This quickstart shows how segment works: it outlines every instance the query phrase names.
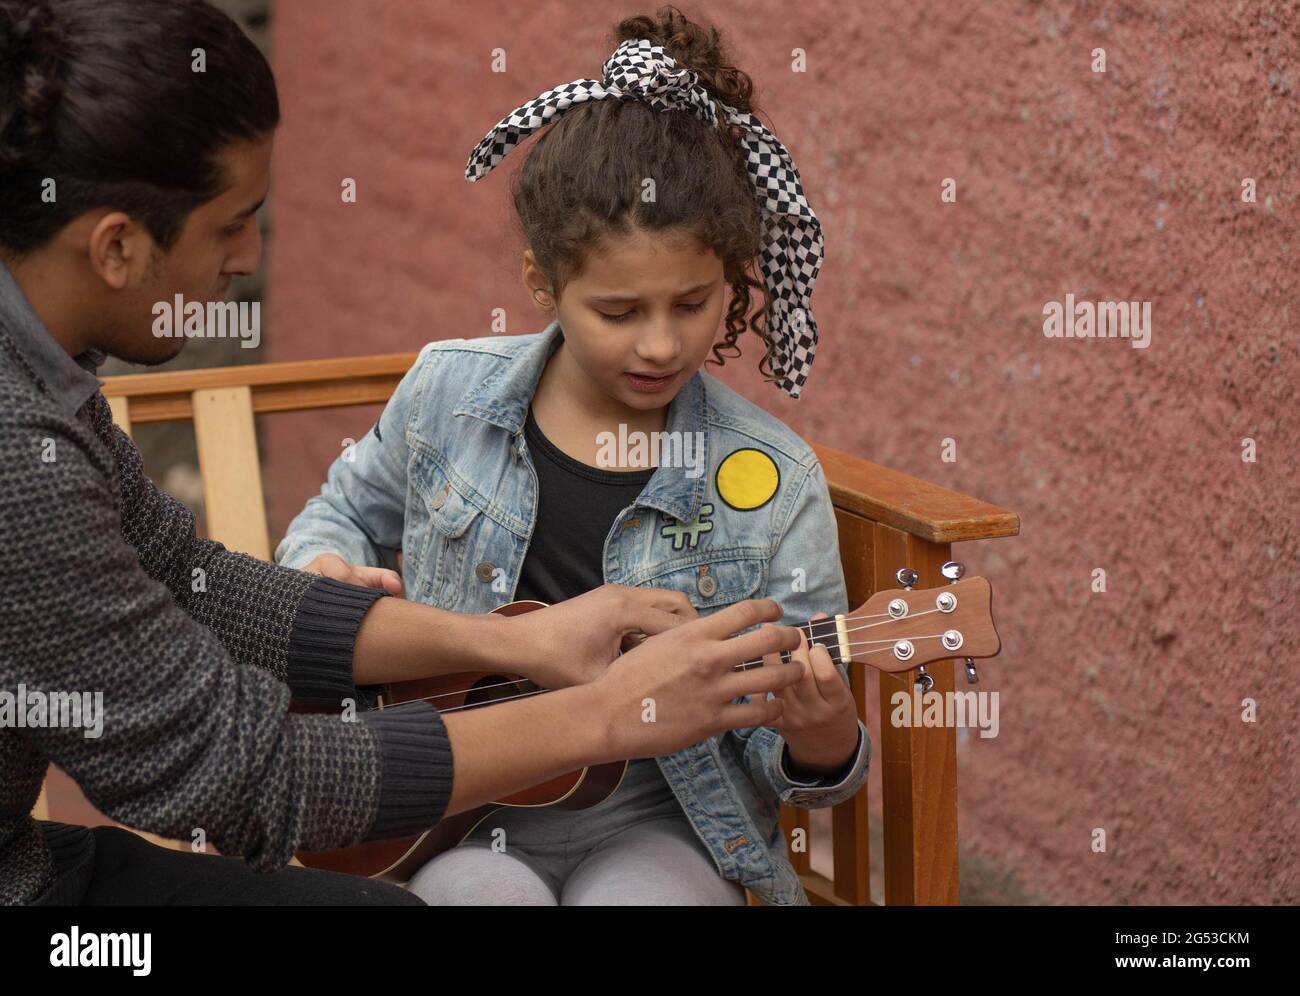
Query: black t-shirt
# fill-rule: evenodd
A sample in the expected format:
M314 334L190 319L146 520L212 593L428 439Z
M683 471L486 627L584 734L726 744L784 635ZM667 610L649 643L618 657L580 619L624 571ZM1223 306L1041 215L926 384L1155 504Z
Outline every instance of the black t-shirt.
M524 431L538 479L538 510L534 530L522 567L514 598L556 603L601 586L604 582L603 561L604 545L608 532L620 512L634 503L655 472L653 467L635 471L614 471L588 466L563 453L543 435L530 409Z

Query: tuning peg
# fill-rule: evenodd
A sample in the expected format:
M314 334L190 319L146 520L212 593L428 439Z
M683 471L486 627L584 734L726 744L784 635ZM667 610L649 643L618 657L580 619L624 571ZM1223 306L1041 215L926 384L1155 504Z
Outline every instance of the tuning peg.
M979 680L974 659L967 657L964 662L967 680L969 684L976 684Z
M964 562L956 561L948 561L943 564L941 568L942 575L950 581L954 583L962 578L966 570L966 566Z
M934 684L934 679L926 670L924 664L917 667L917 677L915 683L921 686L923 694L930 692Z
M899 569L896 573L897 582L905 589L910 591L920 577L915 570L906 567Z

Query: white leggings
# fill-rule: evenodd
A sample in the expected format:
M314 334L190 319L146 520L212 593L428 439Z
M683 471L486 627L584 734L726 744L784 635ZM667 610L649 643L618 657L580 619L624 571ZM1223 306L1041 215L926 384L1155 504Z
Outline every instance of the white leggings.
M510 845L503 851L494 851L482 841L469 840L427 863L410 881L407 887L429 905L520 905L545 906L618 905L746 905L743 887L719 877L715 865L683 815L640 822L607 838L589 851L563 857Z

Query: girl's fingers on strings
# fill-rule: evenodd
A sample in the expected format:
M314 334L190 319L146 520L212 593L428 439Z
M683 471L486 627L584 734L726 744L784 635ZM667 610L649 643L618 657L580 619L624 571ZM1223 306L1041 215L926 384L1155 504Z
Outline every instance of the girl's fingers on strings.
M832 700L839 690L834 683L842 686L844 683L827 649L818 643L810 649L810 673L813 680L812 684L819 696L828 701Z

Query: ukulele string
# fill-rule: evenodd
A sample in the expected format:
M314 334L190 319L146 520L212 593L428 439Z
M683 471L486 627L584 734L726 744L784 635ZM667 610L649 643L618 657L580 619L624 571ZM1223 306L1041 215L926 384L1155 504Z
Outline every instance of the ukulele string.
M836 647L842 646L851 650L858 647L864 647L882 643L890 645L871 651L864 651L864 655L890 649L897 640L902 639L914 641L927 638L932 639L940 638L938 633L925 636L908 636L894 637L883 640L850 640L840 644L837 640ZM898 619L890 617L881 622L870 623L858 626L846 627L845 634L878 627L907 619L911 619L941 611L936 608L914 613ZM762 659L755 661L748 661L736 666L734 670L745 670L764 665ZM881 619L887 613L868 616L845 616L846 620ZM804 629L809 627L809 623L796 628Z
M923 639L939 639L941 634L930 634L923 636L906 636L880 640L851 640L843 645L856 653L856 648L863 648L877 644L887 644L872 650L863 650L856 656L862 656L889 651L898 639L906 639L914 642ZM471 691L479 691L516 686L530 682L530 678L516 678L477 687ZM495 698L491 704L521 699L552 690L541 688ZM421 701L432 702L437 699L464 695L465 691L450 691L412 699L406 699L402 702ZM902 620L892 618L885 621L846 628L846 632L855 632ZM760 659L756 661L749 661L733 666L733 671L740 672L764 665L764 660ZM453 712L487 703L472 703L440 708L440 712ZM817 620L795 627L803 630L810 630L814 622L834 622L834 618L827 620ZM909 619L941 611L935 608L904 617ZM879 618L879 616L858 616L851 619Z
M486 685L476 686L473 691L483 691L519 685L530 680L525 678L509 679ZM463 694L463 690L456 690L404 701L432 701L436 699L457 696ZM814 625L822 623L831 623L833 631L835 619L831 618L826 620L814 620L796 627L802 630L809 630L810 639L813 635L811 629ZM851 617L856 618L875 618L873 617Z
M543 688L535 689L495 699L490 703L471 703L440 708L440 713L450 713L487 704L495 704L527 698L554 690ZM895 640L883 641L854 641L847 644L850 648L863 647L876 643L886 643L891 645L856 653L857 657L878 653L889 652ZM401 702L429 701L450 696L464 694L460 692L449 692L413 699L406 699ZM764 665L763 660L735 664L733 671L743 671ZM502 682L483 688L494 688L519 684L530 679L520 679ZM927 636L907 637L898 638L915 641L923 639L939 639L940 635L932 634Z
M810 641L817 635L838 634L838 625L835 616L820 620L813 620L795 627L808 632ZM876 618L883 621L845 628L845 633L851 633L902 620L889 617L887 613L857 616L845 616L845 620L857 622ZM515 678L477 687L474 691L484 691L521 685L530 681L525 678ZM462 695L464 691L451 691L403 701L429 701ZM880 643L894 644L895 639L885 640L864 640L848 641L846 645L850 649ZM748 661L736 666L732 670L741 671L763 665L763 660ZM536 694L536 690L496 700L504 701ZM932 609L904 617L908 619L930 614L940 610ZM812 630L817 626L826 626L825 632L815 635ZM890 649L886 647L864 653L873 653ZM450 708L442 711L453 711L464 706ZM902 639L920 639L924 637L909 638L904 636Z
M850 649L869 646L878 643L885 643L889 646L879 647L873 650L855 651L853 663L862 656L890 651L898 640L907 640L911 642L917 642L924 639L940 639L943 634L930 634L921 636L903 636L887 640L859 641L853 641L843 645ZM761 660L736 665L733 669L739 671L751 669L764 666L765 662Z
M440 714L444 714L459 711L470 708L474 708L481 704L495 704L503 702L514 701L552 691L551 689L540 688L495 700L491 703L470 703L439 709ZM406 701L426 701L426 699L403 700Z

